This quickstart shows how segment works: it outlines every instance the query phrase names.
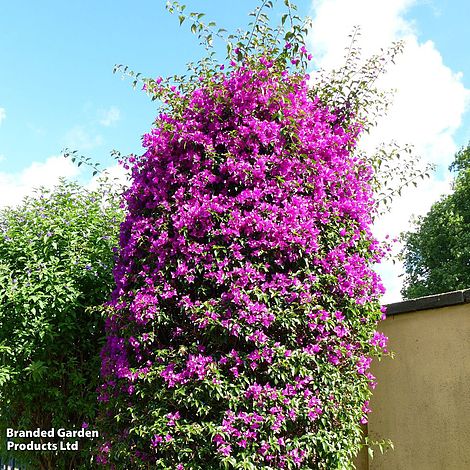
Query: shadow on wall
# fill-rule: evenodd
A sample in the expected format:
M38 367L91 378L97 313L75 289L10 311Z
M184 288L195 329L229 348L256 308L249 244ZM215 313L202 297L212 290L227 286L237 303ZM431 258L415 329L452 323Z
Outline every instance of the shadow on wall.
M396 358L387 357L372 365L372 373L376 375L378 384L372 397L367 434L373 440L391 439L395 450L388 450L383 456L375 449L374 459L369 459L366 450L359 455L356 462L357 470L461 470L470 469L470 289L390 304L387 308L387 319L381 325L381 331L389 337L389 350L394 352Z

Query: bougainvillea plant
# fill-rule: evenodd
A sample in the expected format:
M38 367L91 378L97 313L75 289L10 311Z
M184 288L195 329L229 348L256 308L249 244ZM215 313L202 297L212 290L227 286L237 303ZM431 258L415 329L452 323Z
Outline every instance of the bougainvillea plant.
M334 81L310 87L306 71L311 57L304 45L306 29L288 0L280 29L272 30L263 8L273 6L267 0L256 11L251 31L236 38L228 37L228 61L217 65L212 55L193 68L193 75L180 80L144 79L145 90L164 103L151 131L143 137L145 153L124 163L132 169L132 184L125 195L126 219L121 227L119 256L115 270L116 287L107 320L107 343L102 352L102 429L105 437L97 461L112 468L198 469L349 469L361 443L361 425L367 422L369 400L375 381L369 369L372 358L383 354L386 338L375 330L383 312L378 301L384 289L372 268L385 252L369 230L376 208L373 165L355 150L359 136L370 124L367 113L357 108L364 96L350 87L349 98L332 93ZM197 14L184 15L184 7L172 2L169 8L179 14L181 22L192 19L192 29L208 45L213 35Z

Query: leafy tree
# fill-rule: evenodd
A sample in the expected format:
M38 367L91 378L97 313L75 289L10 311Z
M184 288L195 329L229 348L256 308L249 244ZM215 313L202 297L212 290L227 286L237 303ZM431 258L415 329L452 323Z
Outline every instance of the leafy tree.
M115 271L116 286L107 324L107 341L102 354L101 425L105 435L98 461L113 468L200 469L239 468L348 469L361 444L361 423L367 422L368 402L375 380L368 370L373 357L381 356L387 339L375 330L382 315L379 299L383 289L371 266L383 257L383 249L369 230L378 209L378 197L387 201L399 188L389 188L376 170L393 171L393 162L400 149L382 150L368 158L355 149L359 136L373 127L375 120L386 108L387 98L373 86L383 69L383 56L377 56L361 65L354 41L342 71L316 75L310 87L306 73L310 55L304 46L307 25L287 0L279 28L273 28L266 12L274 3L266 0L256 9L248 32L228 36L212 24L204 24L202 13L186 13L184 5L169 1L169 9L190 25L210 53L181 77L146 79L123 68L151 97L162 102L154 128L142 139L147 152L124 163L132 170L133 183L125 195L127 211L121 230L119 257ZM227 60L217 64L211 43L217 37L227 42ZM403 175L402 185L421 175L409 165L410 173ZM392 61L401 46L397 44L387 53Z
M108 299L113 283L112 271L117 233L122 214L114 191L104 183L97 190L89 191L76 184L63 181L53 190L40 189L33 197L26 197L18 207L3 209L0 213L0 348L2 359L0 367L0 431L3 457L13 457L31 468L43 469L74 468L94 468L90 463L92 441L85 439L80 442L81 452L26 451L6 452L6 428L26 430L60 428L79 429L85 421L92 430L96 411L96 390L99 374L99 352L103 343L104 325L101 305ZM22 439L13 439L18 444Z
M403 238L405 243L403 253L406 276L402 293L405 298L413 298L456 290L470 288L470 145L458 151L450 168L456 172L456 176L451 194L441 198L438 202L434 203L426 216L421 216L416 220L414 230L406 233Z

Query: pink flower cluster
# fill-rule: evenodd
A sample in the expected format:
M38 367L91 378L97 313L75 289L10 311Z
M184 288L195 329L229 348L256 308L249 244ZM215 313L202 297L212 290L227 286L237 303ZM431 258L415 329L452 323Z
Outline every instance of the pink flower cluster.
M377 299L384 290L371 266L384 255L369 231L374 204L370 183L373 171L353 152L361 126L343 126L339 112L328 108L309 93L306 77L272 71L272 62L263 59L256 67L243 65L208 78L188 96L181 96L180 113L160 114L153 129L142 138L146 152L132 163L133 184L126 194L127 217L121 228L119 259L115 271L116 288L107 324L108 338L103 353L101 400L113 407L125 394L126 406L140 408L141 419L148 419L147 406L137 395L152 388L164 390L168 401L150 406L164 423L162 431L141 441L139 455L156 456L167 432L173 431L165 449L184 436L184 427L208 418L197 398L214 407L211 417L218 432L210 442L220 459L252 451L258 462L283 468L315 461L315 454L304 448L296 436L317 432L320 426L334 425L339 401L355 400L347 393L331 402L322 390L322 372L353 371L358 381L367 385L373 380L366 372L370 364L367 354L374 346L383 347L385 338L372 332L380 316ZM122 428L113 439L127 439ZM368 413L364 400L359 406L359 413ZM324 414L332 424L321 424L319 418ZM267 443L275 435L277 447Z

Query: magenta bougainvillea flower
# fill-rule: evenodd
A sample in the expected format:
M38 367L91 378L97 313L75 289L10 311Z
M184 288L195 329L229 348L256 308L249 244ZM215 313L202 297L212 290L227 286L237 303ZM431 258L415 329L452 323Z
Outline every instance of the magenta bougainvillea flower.
M385 338L374 330L382 314L377 300L384 289L371 266L382 258L383 251L369 230L375 206L371 187L372 169L353 152L362 126L327 106L309 92L307 76L281 70L264 57L231 66L202 80L190 93L173 95L179 104L173 113L161 112L152 130L143 137L144 155L130 159L133 181L125 196L127 216L121 227L119 258L115 270L116 287L107 324L107 341L102 353L103 384L99 396L104 405L103 426L108 440L98 459L104 463L121 462L124 457L132 468L193 469L240 468L346 468L360 444L360 424L366 422L371 385L375 382L369 371L371 358L385 345Z

